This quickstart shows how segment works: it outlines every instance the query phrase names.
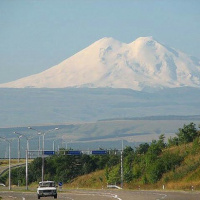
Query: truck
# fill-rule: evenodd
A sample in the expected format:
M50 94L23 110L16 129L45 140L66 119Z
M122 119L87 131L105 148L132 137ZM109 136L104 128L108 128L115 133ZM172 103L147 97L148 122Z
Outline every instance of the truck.
M43 182L39 182L39 185L37 189L37 196L39 200L40 198L41 197L46 197L53 196L55 200L56 198L57 200L57 186L56 186L54 181L41 181Z

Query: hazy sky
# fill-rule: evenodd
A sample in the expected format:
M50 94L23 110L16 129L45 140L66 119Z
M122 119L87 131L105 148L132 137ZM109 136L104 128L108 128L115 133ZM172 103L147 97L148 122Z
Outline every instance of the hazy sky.
M200 0L0 0L0 83L8 82L14 80L43 71L57 64L103 37L112 37L122 42L129 43L142 36L152 36L160 42L180 50L188 54L200 58Z

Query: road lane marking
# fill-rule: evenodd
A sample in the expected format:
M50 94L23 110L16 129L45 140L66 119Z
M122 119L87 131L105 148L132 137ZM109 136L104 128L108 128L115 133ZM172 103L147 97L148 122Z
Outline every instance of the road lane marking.
M118 200L122 200L122 199L118 197L118 195L110 193L95 192L86 192L88 193L84 192L74 192L76 193L72 192L72 194L79 195L85 195L98 196L102 196L110 198L113 198ZM71 200L73 200L72 198Z
M7 196L10 198L16 198L18 197L11 196Z
M168 196L166 194L156 193L152 193L155 195L159 195L162 196L162 197L155 199L158 200L164 199Z
M73 198L67 197L63 195L59 195L59 197L67 199L74 200Z

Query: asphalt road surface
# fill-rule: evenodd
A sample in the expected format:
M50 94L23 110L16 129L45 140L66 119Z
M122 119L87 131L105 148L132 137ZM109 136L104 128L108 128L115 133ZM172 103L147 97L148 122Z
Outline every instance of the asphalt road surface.
M119 190L70 190L66 192L59 192L58 195L58 199L61 200L196 200L200 199L200 192L184 192L152 191L139 191ZM1 197L5 200L32 200L37 199L37 197L36 192L16 192L0 191L0 197ZM52 197L41 197L41 199L47 200L51 200L54 198Z

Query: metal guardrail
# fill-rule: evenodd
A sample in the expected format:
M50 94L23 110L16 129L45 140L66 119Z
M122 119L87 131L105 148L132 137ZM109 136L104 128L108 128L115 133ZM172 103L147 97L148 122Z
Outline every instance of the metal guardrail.
M116 185L107 185L107 188L113 188L122 189L122 188Z

